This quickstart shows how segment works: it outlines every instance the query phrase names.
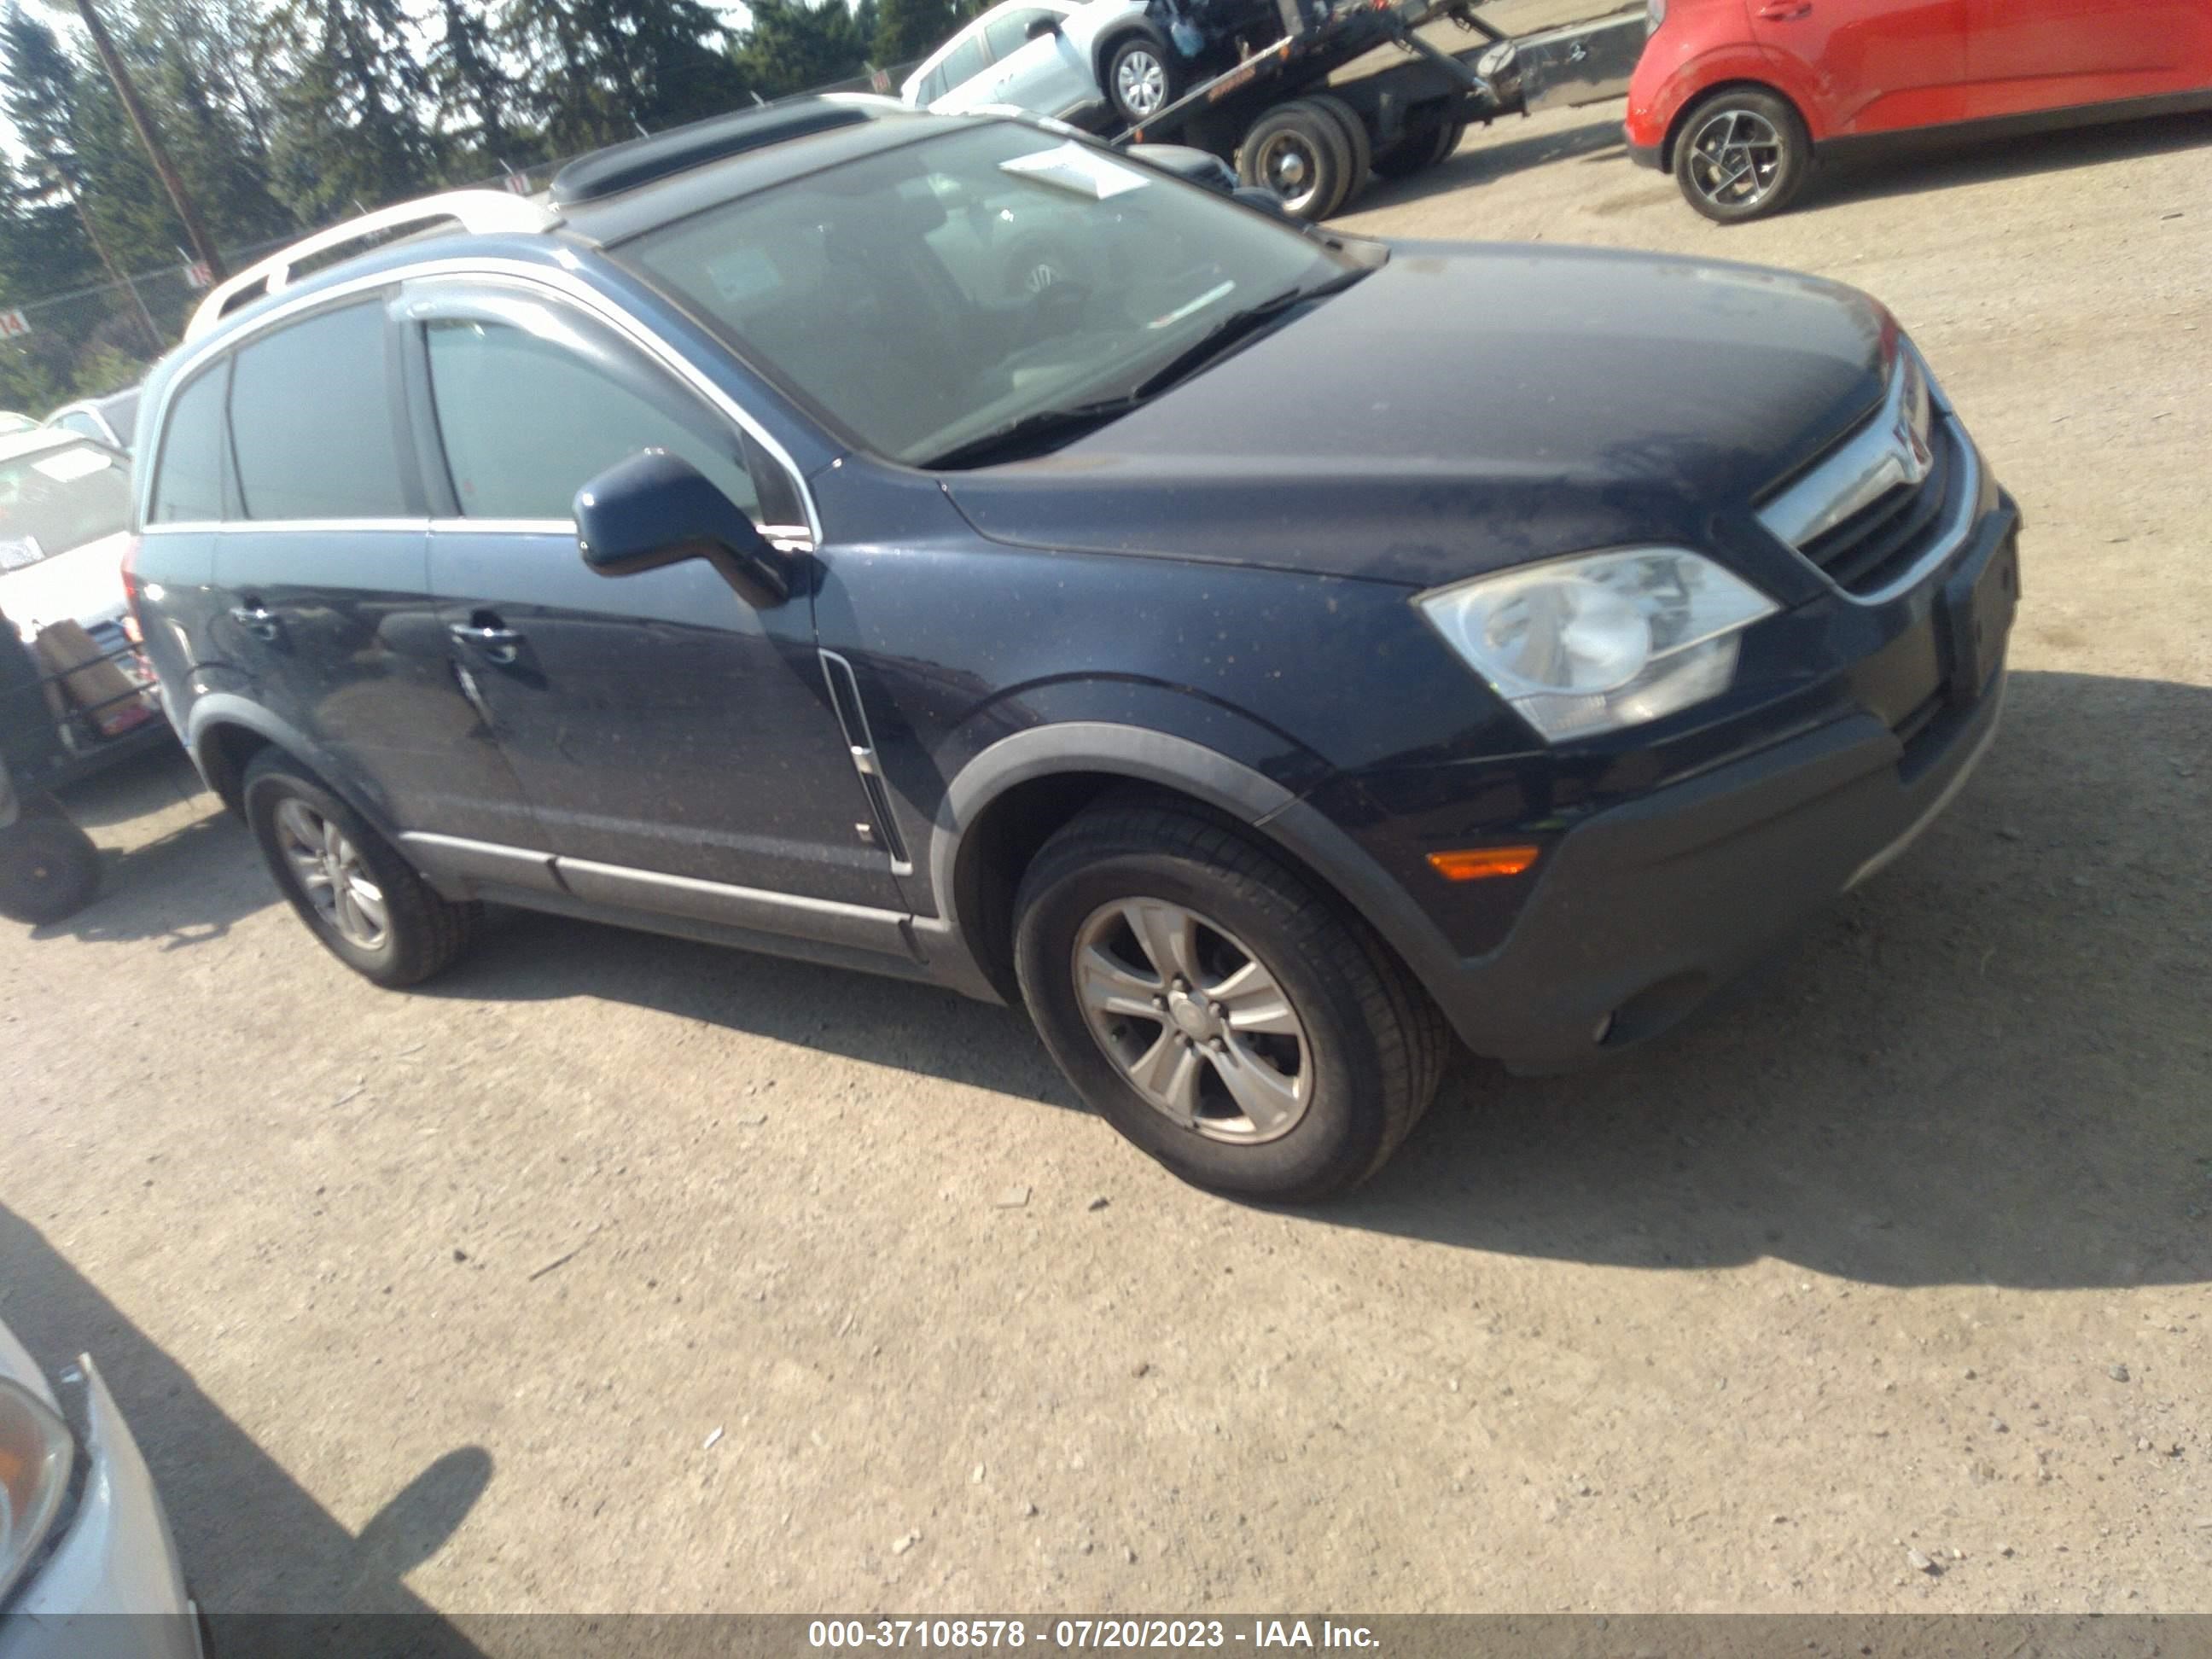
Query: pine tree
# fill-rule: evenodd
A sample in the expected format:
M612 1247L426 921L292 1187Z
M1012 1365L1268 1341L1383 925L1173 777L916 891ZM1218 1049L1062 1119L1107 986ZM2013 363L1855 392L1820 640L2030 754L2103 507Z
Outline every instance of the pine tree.
M421 117L430 98L427 73L411 52L406 14L399 0L284 0L268 20L268 60L283 77L271 148L271 169L276 192L304 221L325 220L351 211L355 204L371 209L422 192L437 177L441 146Z
M568 152L590 148L725 112L746 102L746 78L730 52L732 33L701 0L513 0L502 42L526 67L525 107L541 122L553 144Z
M427 55L428 80L444 132L474 153L471 162L480 171L505 161L516 146L510 120L518 97L515 80L501 64L490 27L478 10L459 0L440 0L439 15L443 33Z
M873 60L878 66L888 69L907 64L927 56L956 32L963 19L953 0L878 0L876 25L873 39Z
M816 5L803 0L751 0L752 24L738 58L756 90L769 98L781 97L851 77L862 72L869 46L843 0L822 0Z

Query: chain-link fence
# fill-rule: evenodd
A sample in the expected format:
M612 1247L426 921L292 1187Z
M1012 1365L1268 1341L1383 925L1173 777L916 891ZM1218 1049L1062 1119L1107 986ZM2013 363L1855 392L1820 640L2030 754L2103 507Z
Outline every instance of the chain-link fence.
M177 264L107 283L0 307L0 408L40 416L71 399L101 396L137 384L177 341L209 285L205 273L180 252ZM493 175L446 188L504 188L526 196L544 191L570 156L534 164L507 167ZM816 88L814 92L891 92L915 65L909 63ZM307 226L295 235L222 251L228 269L235 272L319 228Z

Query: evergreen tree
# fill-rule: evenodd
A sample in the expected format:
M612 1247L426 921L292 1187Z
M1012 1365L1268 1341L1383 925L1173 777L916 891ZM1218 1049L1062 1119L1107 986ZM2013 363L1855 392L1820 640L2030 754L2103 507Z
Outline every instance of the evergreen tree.
M275 191L303 221L320 221L349 213L356 203L370 209L422 192L437 177L441 147L422 117L430 98L427 73L410 51L406 14L399 0L283 0L269 19L266 59L283 77L270 158Z
M752 26L737 58L756 91L769 98L781 97L861 74L870 47L843 0L822 0L816 5L803 0L751 0Z
M911 63L929 54L957 31L964 19L954 0L876 0L877 20L873 40L873 62L886 70Z
M556 148L572 152L720 113L746 102L746 76L731 55L732 33L701 0L514 0L508 9L504 44L526 66L525 107L540 121Z
M459 0L440 0L438 15L443 33L427 55L428 82L444 133L471 152L471 170L485 170L507 159L516 145L510 122L518 91L514 78L501 66L491 28L478 9Z

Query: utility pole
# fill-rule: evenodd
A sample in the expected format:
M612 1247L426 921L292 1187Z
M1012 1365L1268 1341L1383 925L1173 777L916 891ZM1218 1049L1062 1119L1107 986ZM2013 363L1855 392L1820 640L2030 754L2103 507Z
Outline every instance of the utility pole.
M113 284L122 289L131 300L145 330L155 358L160 357L167 347L135 284L113 260L99 234L84 200L68 175L50 159L41 158L52 180L68 198L77 214L83 232Z
M169 156L160 140L127 68L115 47L99 11L97 0L76 0L75 4L149 161L170 198L194 250L215 281L220 282L228 274L218 252Z

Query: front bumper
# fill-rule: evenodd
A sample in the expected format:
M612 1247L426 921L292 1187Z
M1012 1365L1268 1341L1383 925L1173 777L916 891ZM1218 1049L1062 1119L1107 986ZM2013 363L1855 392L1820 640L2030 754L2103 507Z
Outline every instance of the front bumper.
M58 1539L0 1620L0 1659L202 1659L197 1616L185 1591L175 1547L149 1470L111 1394L88 1356L61 1378L64 1413L77 1434L86 1468Z
M1965 552L1899 604L1919 619L1904 638L1859 666L1869 707L1584 817L1546 851L1537 879L1497 945L1445 965L1408 954L1432 995L1470 1048L1527 1073L1569 1070L1668 1030L1726 982L1786 941L1823 908L1897 859L1957 795L1992 740L2002 713L2011 599L2017 592L2016 513L2008 501L1981 520ZM1881 715L1887 659L1922 653L1948 665L1936 697L1896 725ZM1973 644L1924 642L1970 631Z
M1659 143L1640 144L1630 140L1624 144L1630 161L1635 165L1656 170L1662 169L1663 144Z

